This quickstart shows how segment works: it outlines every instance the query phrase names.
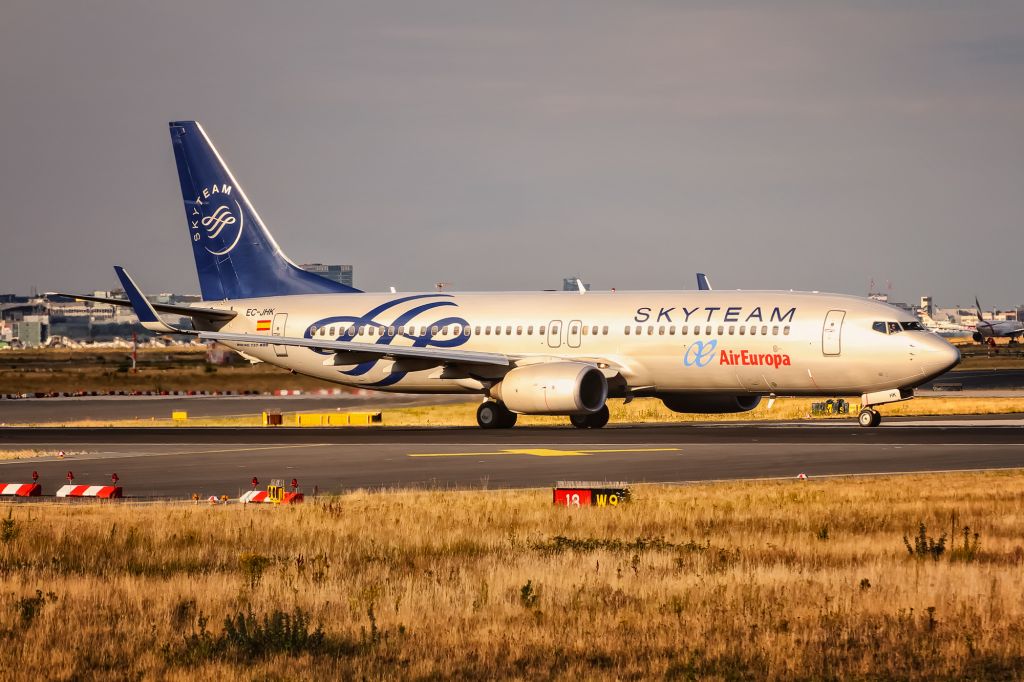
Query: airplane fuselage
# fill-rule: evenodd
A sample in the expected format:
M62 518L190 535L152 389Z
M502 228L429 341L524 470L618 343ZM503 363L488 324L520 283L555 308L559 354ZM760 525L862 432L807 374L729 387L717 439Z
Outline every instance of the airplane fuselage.
M518 365L555 359L589 361L621 379L612 394L657 395L696 392L793 395L852 395L917 386L946 371L960 359L957 351L933 333L898 326L916 321L912 316L888 305L850 296L798 292L696 291L483 293L323 294L240 299L202 305L233 309L238 315L219 331L252 334L253 342L226 343L246 356L339 384L383 390L428 393L486 393L491 378L486 371L454 372L437 362L369 357L296 347L274 346L258 339L262 335L338 340L385 345L456 349L519 356Z

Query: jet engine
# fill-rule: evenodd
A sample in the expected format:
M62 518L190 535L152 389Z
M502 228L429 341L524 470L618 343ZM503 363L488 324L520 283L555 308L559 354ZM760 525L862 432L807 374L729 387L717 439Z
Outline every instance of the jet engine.
M984 339L983 335L979 332L975 331L972 335L972 340L977 343L981 343L985 340Z
M597 413L604 405L608 396L608 383L603 373L593 365L567 361L563 362L550 362L519 367L508 372L501 382L491 388L491 396L502 401L510 411L525 414L580 415Z
M676 394L659 396L666 407L675 412L686 413L694 413L715 414L744 412L752 410L760 403L761 395L743 395L712 393L699 394Z

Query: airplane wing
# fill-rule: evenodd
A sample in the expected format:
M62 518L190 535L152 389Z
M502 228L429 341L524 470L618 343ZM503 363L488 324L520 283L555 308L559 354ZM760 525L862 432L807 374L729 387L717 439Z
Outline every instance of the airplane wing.
M156 311L190 317L195 316L213 320L226 321L232 319L237 315L236 311L157 303L151 305ZM132 307L131 301L126 299L111 298L59 292L48 292L45 296L62 296L81 301L87 301L126 307Z

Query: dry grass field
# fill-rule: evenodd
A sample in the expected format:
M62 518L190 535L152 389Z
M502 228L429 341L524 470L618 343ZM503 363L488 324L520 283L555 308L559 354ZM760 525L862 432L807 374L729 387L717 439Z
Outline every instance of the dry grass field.
M614 508L555 509L548 490L354 493L281 508L171 504L10 504L0 507L0 667L6 679L588 679L1020 679L1024 671L1024 471L640 487L633 502Z

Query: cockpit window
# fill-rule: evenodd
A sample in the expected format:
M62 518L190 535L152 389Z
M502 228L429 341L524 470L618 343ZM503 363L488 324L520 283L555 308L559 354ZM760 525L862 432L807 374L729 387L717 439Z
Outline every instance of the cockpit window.
M901 331L899 323L895 322L888 322L888 334L895 334Z
M909 331L923 331L924 329L922 325L919 321L913 321L909 322L901 322L902 330Z
M872 329L877 332L884 334L887 334L886 327L886 322L877 321L872 324Z

